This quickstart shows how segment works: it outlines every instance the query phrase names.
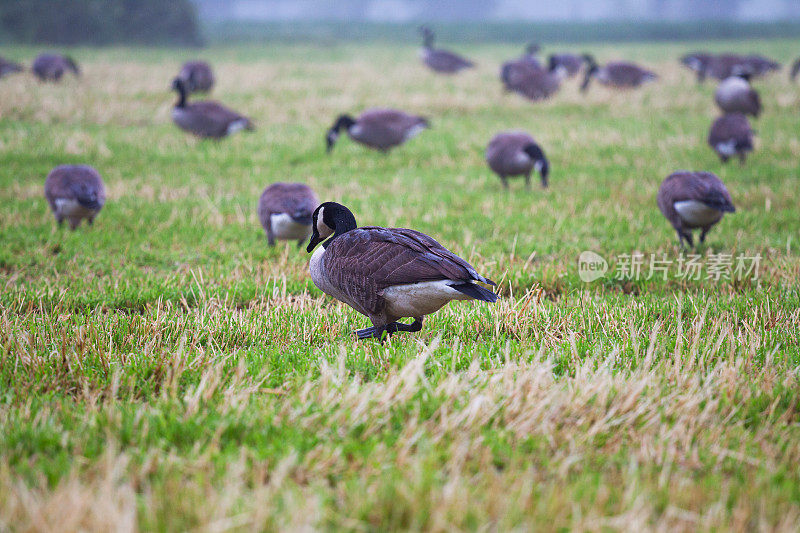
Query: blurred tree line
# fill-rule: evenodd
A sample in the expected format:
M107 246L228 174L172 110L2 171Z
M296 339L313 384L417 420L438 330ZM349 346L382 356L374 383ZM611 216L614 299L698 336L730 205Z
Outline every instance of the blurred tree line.
M7 39L23 43L34 43L68 45L84 44L101 45L120 43L186 45L194 46L203 44L195 6L188 0L0 0L0 33Z

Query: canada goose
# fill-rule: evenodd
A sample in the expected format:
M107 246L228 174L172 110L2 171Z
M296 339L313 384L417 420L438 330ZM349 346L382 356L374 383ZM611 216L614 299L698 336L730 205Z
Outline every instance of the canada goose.
M67 219L71 229L75 230L84 218L91 224L104 205L106 197L104 184L98 172L93 167L82 165L63 165L55 168L48 174L45 184L45 196L59 226L63 225L63 220Z
M771 72L780 70L781 66L778 62L764 56L756 54L745 56L743 63L749 71L749 74L754 77L760 77L771 73Z
M344 129L353 140L371 148L385 152L396 146L400 145L418 134L429 126L428 120L421 116L411 115L401 111L392 109L369 109L355 119L348 115L340 115L326 134L327 152L331 152L339 136L340 129Z
M557 67L552 56L547 69L521 63L505 64L500 74L506 90L512 91L534 101L548 98L559 90L562 82L567 75L567 70Z
M697 82L703 82L707 74L708 66L713 59L713 55L705 52L696 52L682 56L680 60L681 64L682 64L697 74Z
M738 155L740 162L745 164L747 153L753 150L753 131L746 116L740 113L729 113L715 120L711 127L708 138L708 143L716 152L724 164L729 158Z
M474 67L474 63L452 52L446 50L434 48L434 32L428 28L424 26L419 28L423 36L423 47L420 53L422 60L428 67L436 72L448 74L456 73L464 69Z
M793 64L789 74L791 82L792 81L794 81L800 71L800 58L798 58Z
M736 212L730 194L720 179L714 174L707 172L678 171L665 178L658 191L657 202L661 211L677 232L680 245L685 240L690 247L694 246L692 230L701 228L700 243L704 242L707 232L720 221L726 212Z
M258 207L258 216L268 238L269 245L274 247L276 239L285 240L298 240L298 247L311 235L311 221L314 210L320 203L318 198L311 188L301 183L275 183L265 188L260 197Z
M13 73L20 72L23 70L23 66L15 62L6 59L0 56L0 78Z
M553 68L558 69L562 69L565 71L566 77L572 77L577 75L584 63L584 58L578 55L566 53L562 53L560 54L551 54L548 59L548 64Z
M172 88L179 93L179 99L172 111L173 120L180 128L197 136L205 138L222 138L241 130L254 130L253 125L249 119L213 101L206 101L191 103L187 103L187 91L184 81L179 78L175 78Z
M492 138L486 149L486 160L489 166L500 178L504 187L508 189L507 177L524 175L526 188L530 188L530 181L531 173L534 169L540 173L542 187L548 187L549 163L541 149L532 137L524 132L511 131L499 133Z
M621 89L634 88L638 87L647 82L658 79L656 74L635 64L627 62L610 62L600 68L596 62L593 56L587 54L583 56L587 64L587 68L584 80L580 91L585 92L588 88L592 78L605 85Z
M212 88L215 82L215 78L212 70L209 64L203 61L189 61L184 63L177 77L183 81L188 93L201 92L209 92Z
M327 201L314 210L312 226L313 232L307 250L310 254L319 243L323 245L313 253L310 262L311 277L316 286L329 295L347 304L370 319L374 327L355 331L359 339L372 337L381 338L384 332L391 334L401 331L415 332L421 329L424 316L433 313L452 300L476 299L494 303L498 296L474 282L478 281L495 286L495 283L477 273L471 265L445 248L431 237L412 229L373 227L358 227L352 212L343 205ZM414 322L408 325L396 321L403 317L414 317Z
M57 54L48 53L46 54L41 54L35 58L31 68L34 74L42 81L59 81L66 71L71 71L76 76L80 76L80 71L74 60L68 56Z
M720 109L725 113L733 113L738 112L752 115L757 118L761 110L761 104L759 96L756 90L752 88L749 82L750 74L740 74L728 78L722 81L718 86L715 93L715 101Z

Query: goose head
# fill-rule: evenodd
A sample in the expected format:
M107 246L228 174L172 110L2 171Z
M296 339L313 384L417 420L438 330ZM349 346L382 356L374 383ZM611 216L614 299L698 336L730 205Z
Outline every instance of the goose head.
M434 41L434 34L432 30L426 26L419 26L419 31L423 37L423 46L429 49L433 47Z
M309 244L306 252L311 253L317 245L321 243L325 248L333 239L342 234L357 228L357 224L353 214L348 208L335 202L324 202L316 208L312 216L312 233Z
M529 56L535 56L540 52L541 48L541 47L538 43L532 42L526 46L526 54Z
M326 135L326 149L329 154L331 152L339 136L339 132L343 127L346 131L355 124L355 120L348 115L340 115L332 126L328 131Z
M589 54L583 54L583 58L587 65L585 76L580 88L581 92L585 92L588 88L592 77L596 74L599 68L593 56Z
M548 185L549 167L549 163L540 147L536 143L531 143L524 148L523 150L531 159L534 163L535 170L540 173L542 187L546 188Z
M68 56L64 56L64 60L67 66L76 76L80 76L81 73L79 68L77 64L72 57Z

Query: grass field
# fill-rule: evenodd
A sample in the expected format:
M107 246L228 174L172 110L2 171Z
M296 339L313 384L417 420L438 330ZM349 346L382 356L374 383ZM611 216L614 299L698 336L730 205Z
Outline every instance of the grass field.
M74 50L85 76L43 86L24 74L0 82L0 530L388 530L798 530L800 526L800 230L798 178L800 86L790 84L784 71L756 84L765 104L755 151L747 164L722 166L704 141L714 116L713 84L698 86L675 58L696 48L761 52L787 62L800 52L800 40L584 47L603 60L626 57L649 65L662 76L657 85L621 94L596 85L583 97L572 80L551 101L535 104L500 91L498 63L520 52L509 45L463 45L480 66L454 78L435 77L421 67L413 47L374 45L236 47L203 50L218 72L214 98L254 118L258 129L217 143L192 139L171 124L169 82L189 52L147 49ZM498 283L502 298L496 305L455 303L428 318L422 333L396 336L385 344L355 341L351 331L370 325L364 317L318 292L307 273L308 254L287 243L270 250L256 217L256 200L267 183L290 180L308 182L322 197L349 205L360 224L412 227L430 234ZM614 279L623 253L679 260L676 234L656 208L655 193L663 177L680 168L717 172L730 190L738 212L725 217L698 252L706 266L720 253L761 258L758 271L740 279ZM433 128L386 156L342 138L329 157L324 153L324 132L338 114L387 105L430 116ZM49 169L64 162L95 165L105 179L109 199L93 228L57 229L42 194ZM551 161L550 189L525 191L519 180L505 193L482 159L490 136L503 129L524 129L535 135ZM611 263L606 277L588 284L580 280L576 261L583 250L596 251ZM38 50L6 47L0 54L29 62Z

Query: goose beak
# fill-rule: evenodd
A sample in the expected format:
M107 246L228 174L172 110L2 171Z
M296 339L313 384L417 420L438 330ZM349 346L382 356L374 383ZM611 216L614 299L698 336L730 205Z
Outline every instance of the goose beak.
M314 249L322 240L317 232L315 231L313 235L312 235L308 246L307 247L307 253L311 253Z

